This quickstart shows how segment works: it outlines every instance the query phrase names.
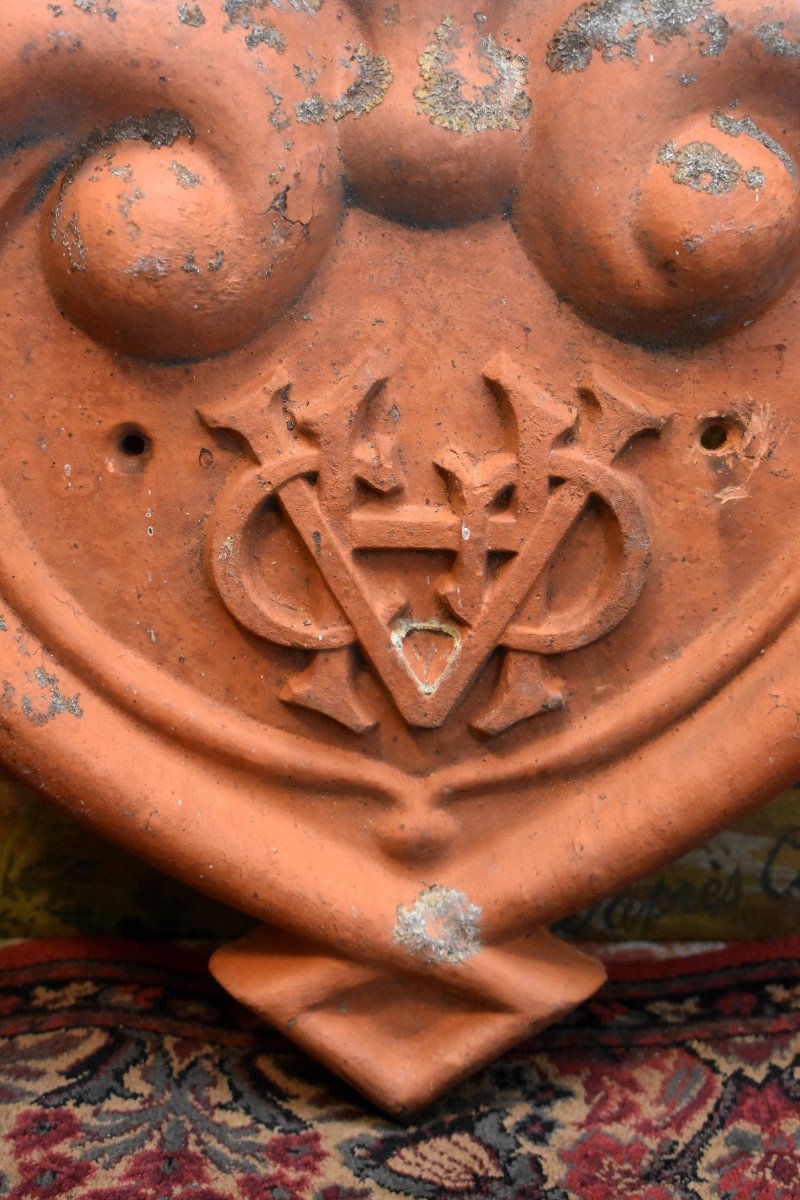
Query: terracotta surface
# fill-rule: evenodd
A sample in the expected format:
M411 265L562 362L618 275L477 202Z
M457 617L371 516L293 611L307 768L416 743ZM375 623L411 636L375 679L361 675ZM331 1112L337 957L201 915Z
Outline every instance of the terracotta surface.
M578 1002L602 982L602 967L544 932L543 926L633 881L787 785L800 774L796 404L799 128L795 120L800 24L795 6L606 0L598 4L396 4L295 0L211 3L0 2L0 200L3 228L0 335L5 424L0 459L2 753L9 765L110 837L265 924L213 958L213 972L234 993L393 1112L408 1110Z
M0 939L49 938L66 935L100 935L133 938L232 939L252 929L253 919L179 881L97 834L22 783L0 776ZM571 941L639 942L754 940L793 935L800 920L800 791L795 786L652 874L560 921L554 929Z

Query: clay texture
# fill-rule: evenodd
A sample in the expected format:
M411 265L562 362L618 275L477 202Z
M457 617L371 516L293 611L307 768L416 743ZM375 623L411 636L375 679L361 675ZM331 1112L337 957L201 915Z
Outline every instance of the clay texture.
M546 933L544 926L632 882L783 788L800 772L796 405L800 126L794 121L800 49L798 6L597 0L593 3L379 4L366 0L229 0L219 3L0 0L0 358L5 419L0 496L1 752L8 766L120 844L263 923L255 933L215 954L211 969L230 991L393 1113L410 1110L581 1001L603 981L601 965Z

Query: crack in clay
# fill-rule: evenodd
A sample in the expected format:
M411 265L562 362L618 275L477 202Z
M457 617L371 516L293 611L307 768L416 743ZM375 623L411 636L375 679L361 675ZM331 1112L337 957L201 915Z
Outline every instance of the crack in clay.
M797 170L791 157L783 145L765 131L761 129L751 117L747 116L736 118L717 110L711 115L711 123L716 128L732 137L747 136L761 144L778 158L793 179L797 178Z
M356 120L381 104L393 81L393 75L388 60L382 55L372 55L364 44L359 44L350 61L358 63L359 73L358 77L348 88L343 96L330 104L330 112L336 122L351 114Z
M711 0L589 0L573 11L559 27L549 42L545 61L551 71L567 74L587 70L596 51L607 62L635 58L639 41L647 33L656 44L664 44L679 36L688 36L691 26L697 25L708 38L708 45L699 52L704 57L719 56L728 44L731 28L724 15L717 13Z
M82 718L84 714L79 703L80 696L78 692L71 698L65 697L60 690L57 676L48 674L43 668L39 667L34 672L35 677L43 691L50 691L49 707L43 712L34 710L31 698L25 694L22 698L22 708L25 715L32 724L41 727L60 715L70 713L77 718Z
M274 213L289 226L298 226L304 231L304 235L307 235L313 213L308 214L305 219L301 217L294 218L289 215L288 208L291 199L292 185L288 184L280 192L276 193L266 211Z
M760 190L766 185L766 178L761 170L755 167L746 170L732 157L710 142L693 141L680 148L675 142L670 142L660 150L657 161L662 164L673 166L671 178L677 184L688 186L696 191L716 196L728 194L734 191L741 181L752 190Z
M482 912L479 906L469 903L465 893L438 884L424 889L412 906L398 905L396 922L393 931L393 944L403 947L409 955L430 963L460 965L484 949L479 935Z
M528 59L522 55L516 55L498 44L492 35L476 38L476 48L481 70L491 82L472 88L473 94L469 99L465 94L466 81L455 65L458 50L463 48L462 31L448 15L434 31L433 39L418 59L423 82L413 91L418 112L429 117L433 125L468 136L478 132L502 129L518 130L531 111L531 100L525 90L528 78Z

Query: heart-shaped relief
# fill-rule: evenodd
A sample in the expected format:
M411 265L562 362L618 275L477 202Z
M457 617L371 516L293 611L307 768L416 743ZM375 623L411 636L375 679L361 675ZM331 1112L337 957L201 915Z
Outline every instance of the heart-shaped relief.
M543 926L646 873L786 784L800 770L796 404L799 126L794 115L800 24L793 8L690 0L666 13L645 2L452 4L261 0L207 3L5 0L0 55L0 355L5 422L0 454L2 755L7 763L108 836L263 923L249 939L216 953L211 968L232 992L387 1108L406 1112L580 1001L602 982L600 965L548 935Z

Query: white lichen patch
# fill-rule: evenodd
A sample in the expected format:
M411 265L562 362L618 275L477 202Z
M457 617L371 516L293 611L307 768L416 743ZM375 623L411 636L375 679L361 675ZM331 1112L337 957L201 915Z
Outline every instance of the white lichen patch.
M433 38L418 60L422 82L414 91L417 111L438 127L467 136L481 132L501 129L518 131L531 112L531 101L527 91L528 61L523 55L515 54L498 44L492 35L476 37L475 55L488 82L477 86L470 86L458 66L459 56L468 54L462 31L452 16L447 16L434 31ZM476 12L475 17L479 30L485 17Z
M330 113L337 122L350 114L357 120L381 104L393 81L392 71L386 56L373 54L363 44L359 44L350 60L350 65L358 67L358 77L347 89L344 95L330 104Z
M233 534L229 534L225 539L218 553L217 558L219 562L228 562L234 555L234 539Z
M42 693L42 699L46 707L35 708L34 703L28 695L22 696L22 709L27 719L34 725L41 727L57 717L68 713L79 719L84 715L79 702L81 696L77 693L71 697L64 696L61 691L58 678L53 674L49 674L40 666L33 673Z
M410 908L400 904L397 909L397 919L393 932L393 941L410 955L432 963L458 965L480 952L483 947L479 936L481 913L480 907L470 903L462 892L440 885L434 885L425 889Z
M188 190L203 186L203 180L200 175L192 171L187 167L176 159L174 159L171 164L170 169L175 176L178 185Z

